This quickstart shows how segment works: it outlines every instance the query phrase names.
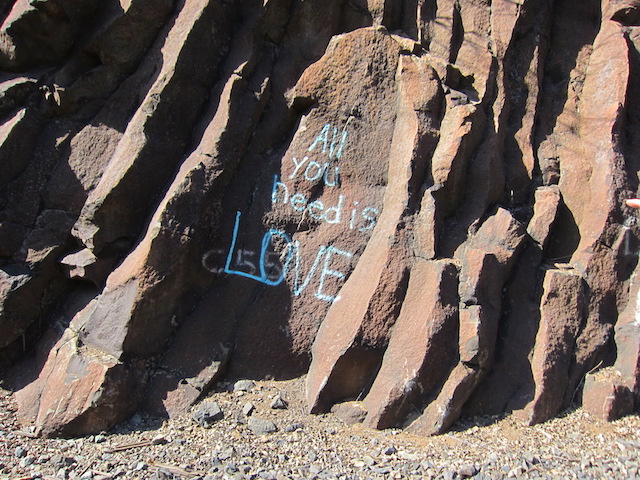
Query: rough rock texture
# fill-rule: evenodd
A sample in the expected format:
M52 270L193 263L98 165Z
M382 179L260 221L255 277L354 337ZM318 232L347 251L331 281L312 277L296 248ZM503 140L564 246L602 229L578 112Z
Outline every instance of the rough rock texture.
M311 412L343 411L343 417L378 428L399 426L424 435L444 432L464 413L513 412L530 424L548 420L573 401L610 420L640 407L638 224L622 200L637 194L640 162L640 3L629 0L411 0L403 2L351 0L129 0L18 0L0 3L0 347L1 377L16 389L22 421L44 435L77 435L107 429L139 408L160 415L179 415L200 399L219 378L292 378L308 372L306 394Z

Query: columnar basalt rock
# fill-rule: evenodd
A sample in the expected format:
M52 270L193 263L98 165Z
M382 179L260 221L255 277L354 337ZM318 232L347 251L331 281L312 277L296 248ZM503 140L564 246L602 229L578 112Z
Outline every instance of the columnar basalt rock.
M401 427L424 436L445 432L461 415L512 412L529 424L547 420L574 401L609 420L632 412L640 406L638 327L638 225L623 201L638 190L640 106L640 5L634 0L436 0L432 1L208 0L118 1L24 0L0 3L0 359L3 380L14 384L22 421L43 435L79 435L109 428L140 408L158 415L178 415L202 398L219 378L306 376L309 411L334 412L376 428Z

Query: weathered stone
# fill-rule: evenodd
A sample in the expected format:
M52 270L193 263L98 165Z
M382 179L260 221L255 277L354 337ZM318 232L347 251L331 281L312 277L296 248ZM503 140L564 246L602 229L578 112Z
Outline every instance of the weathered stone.
M402 239L402 221L407 203L411 200L425 175L425 165L421 162L424 154L431 154L435 141L435 127L442 102L440 86L431 67L423 61L402 58L398 68L397 81L399 85L398 117L394 126L389 163L388 184L381 215L358 265L341 290L341 301L335 303L329 311L314 342L312 362L307 380L307 397L311 411L326 411L333 402L357 397L369 382L379 356L375 351L376 339L387 335L398 314L398 306L389 309L382 306L396 296L398 285L404 283L407 270L406 247L401 240L395 246L387 240L397 234ZM425 72L430 80L426 85L419 85L420 72ZM393 56L394 46L389 52Z
M452 263L445 261L430 261L417 260L411 271L406 298L394 327L381 367L371 388L363 403L368 412L366 423L375 428L387 428L402 425L408 415L424 401L445 379L451 366L445 359L454 358L456 351L450 340L455 334L457 319L457 269ZM436 367L430 362L433 357L442 359Z
M60 264L65 268L68 278L78 278L90 281L97 286L102 286L104 278L106 278L112 266L110 262L106 263L98 260L90 249L84 249L77 252L67 255L60 260Z
M574 399L586 374L601 362L605 368L587 379L583 393L584 406L609 419L629 410L631 394L639 405L638 288L631 273L637 268L638 226L623 201L635 192L640 164L640 105L638 4L635 0L519 1L344 2L219 2L212 0L98 2L94 0L22 0L1 5L0 66L13 71L0 81L0 363L11 363L33 345L43 329L56 324L43 338L34 361L20 365L12 375L35 381L18 393L21 415L45 434L79 434L108 427L138 407L162 415L184 414L218 378L290 378L307 372L309 409L320 412L341 404L374 427L405 426L424 435L444 432L465 408L470 414L516 411L530 422L543 421Z
M29 97L37 91L37 80L34 78L18 76L0 83L0 115L4 116L24 105Z
M39 2L29 2L25 0L15 2L9 14L0 28L0 65L3 69L12 70L24 69L60 61L73 48L74 33L72 24L57 2L50 0ZM86 2L90 8L95 8L95 2Z
M165 41L162 69L129 124L97 186L89 195L74 230L74 234L97 255L107 246L121 238L135 239L154 198L153 191L164 187L175 172L175 158L183 155L199 110L207 94L207 87L214 79L213 73L220 60L217 53L228 41L228 22L220 19L227 13L225 5L208 2L188 2L177 17L174 26ZM210 20L215 23L215 35L211 35ZM188 80L191 86L188 90L181 88ZM194 57L192 49L204 53ZM119 211L120 215L112 216L109 211ZM210 52L208 57L204 52Z
M552 270L546 271L543 286L543 294L540 306L540 321L531 363L532 373L536 387L534 398L525 408L520 414L529 424L534 424L547 420L560 411L569 385L569 369L576 340L585 319L584 282L582 277L573 270Z
M632 26L636 26L640 24L640 2L637 0L606 0L603 4L603 17L618 22L623 25Z
M277 432L277 427L273 421L252 416L249 418L248 423L249 429L256 435L265 435Z
M242 413L246 416L250 416L255 411L255 407L251 402L247 402L242 408Z
M277 394L272 401L270 405L271 409L287 409L288 407L288 403L285 399L281 394Z
M527 231L531 238L539 244L543 249L546 247L553 224L556 220L561 199L560 192L557 186L553 185L551 186L538 188L535 192L534 213L527 227Z
M332 413L343 422L348 425L352 425L361 423L365 420L367 413L365 406L360 402L345 402L334 405L331 410Z
M593 374L588 374L585 379L584 392L582 398L582 406L588 412L606 421L613 421L630 414L634 411L634 396L631 390L627 386L623 384L620 372L613 370L603 370Z
M523 227L505 209L498 209L495 214L488 218L469 241L457 254L462 256L459 291L460 300L459 319L459 363L449 366L449 373L440 389L435 389L435 399L428 404L421 415L409 426L410 430L416 433L429 435L441 433L450 427L459 417L466 402L492 365L500 313L502 309L502 288L508 277L524 242L525 235Z
M503 309L505 315L501 320L498 336L496 340L494 363L487 375L478 386L465 406L465 410L472 415L491 415L522 408L533 398L534 384L531 375L530 353L534 345L540 317L539 309L542 286L542 279L540 273L540 264L542 260L542 252L539 246L530 242L525 247L514 267L511 279L505 291ZM468 309L471 314L473 309Z
M624 258L619 240L625 233L615 219L620 210L624 194L618 180L626 177L621 147L622 139L618 133L625 123L625 112L620 106L626 104L630 78L629 47L621 26L615 22L604 20L593 42L593 50L584 77L584 82L580 96L579 114L574 122L581 136L589 138L588 142L572 142L571 149L578 145L582 152L578 155L566 153L576 160L562 169L559 184L564 204L570 209L579 230L579 241L571 258L571 264L584 275L590 292L588 317L576 341L576 350L569 374L569 387L563 403L567 405L587 372L594 368L613 336L611 319L619 315L615 300L624 298L625 292L615 272L617 263ZM608 2L603 2L601 6L605 9ZM593 98L587 103L584 98Z
M35 424L38 433L44 436L57 435L78 435L103 431L133 414L142 393L139 387L142 372L132 366L127 367L111 356L79 344L78 339L72 333L66 333L51 351L42 371L43 377L17 392L16 397L20 405L19 413L21 420Z
M233 392L248 392L252 390L255 386L255 382L251 380L246 379L242 379L235 382L233 386Z
M36 223L26 236L18 250L13 253L13 263L0 268L0 339L0 349L8 346L26 334L28 327L40 319L44 308L55 301L55 295L63 293L63 286L57 278L57 259L68 240L68 233L73 223L74 219L65 212L46 210L39 215Z
M149 392L166 391L163 396L151 396L145 399L144 409L154 414L171 417L181 415L205 395L223 374L230 356L230 349L222 345L218 345L207 357L201 357L192 361L189 365L192 369L188 373L183 370L161 370L154 372L149 382ZM196 374L192 377L187 376L192 372Z
M192 415L192 417L197 423L206 428L211 427L213 423L221 420L224 418L224 414L217 402L208 401L200 404L196 407Z
M4 187L19 176L26 168L28 164L32 159L33 143L33 137L38 133L41 121L37 112L32 109L26 108L22 108L9 120L3 123L0 127L0 187Z
M582 400L584 408L593 414L605 420L611 421L628 414L635 410L640 403L639 399L640 371L640 326L638 320L640 293L640 287L636 271L632 276L627 305L621 313L615 328L616 360L613 367L599 371L593 374L588 374L585 381Z

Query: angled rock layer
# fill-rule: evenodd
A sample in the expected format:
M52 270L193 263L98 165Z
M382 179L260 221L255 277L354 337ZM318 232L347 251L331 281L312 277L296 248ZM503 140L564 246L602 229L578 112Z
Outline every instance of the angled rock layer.
M446 432L461 414L512 412L529 423L545 421L576 400L608 420L632 412L640 405L638 326L638 225L623 201L638 191L640 109L640 5L630 0L435 0L431 1L207 0L127 1L19 0L0 8L0 355L2 378L14 382L22 420L44 435L79 435L109 428L140 408L159 415L178 415L204 396L218 378L307 376L307 398L311 412L335 411L376 428L400 427L426 435Z

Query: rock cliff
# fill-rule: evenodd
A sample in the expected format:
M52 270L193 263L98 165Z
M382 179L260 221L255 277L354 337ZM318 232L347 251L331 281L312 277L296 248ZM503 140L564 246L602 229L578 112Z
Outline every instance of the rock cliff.
M357 401L366 425L377 428L400 427L426 436L446 431L461 415L511 412L531 424L547 420L574 401L609 420L634 411L640 404L640 311L639 226L623 199L637 195L640 160L640 2L633 0L0 0L0 362L16 393L22 420L43 435L78 435L107 429L140 409L161 415L179 414L201 399L220 377L290 378L306 374L309 411L324 412L341 403Z

